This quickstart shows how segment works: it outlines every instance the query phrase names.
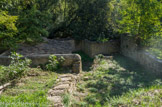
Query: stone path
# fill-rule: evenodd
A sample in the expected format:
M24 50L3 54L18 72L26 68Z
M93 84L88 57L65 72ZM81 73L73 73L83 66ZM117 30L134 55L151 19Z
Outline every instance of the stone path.
M72 95L75 90L76 90L76 86L77 78L78 78L77 74L63 74L65 75L60 75L57 80L58 81L57 85L50 90L48 92L48 100L49 100L54 103L54 107L64 107L63 103L62 100L63 102L62 96L63 94L68 93Z

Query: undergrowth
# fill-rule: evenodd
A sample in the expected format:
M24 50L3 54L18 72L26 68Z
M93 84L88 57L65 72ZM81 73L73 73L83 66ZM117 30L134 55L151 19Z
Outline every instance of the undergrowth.
M47 107L53 104L47 100L47 93L49 89L51 89L56 82L57 76L57 74L53 72L46 72L39 69L33 69L32 74L35 72L39 74L35 76L30 76L30 75L20 79L21 80L16 81L16 83L12 86L8 87L2 94L0 98L0 107L23 107L21 106L30 107Z
M78 91L84 93L85 91L89 93L88 94L82 101L79 102L83 102L87 103L85 107L88 105L90 106L101 107L105 106L108 107L132 106L142 106L144 107L153 105L157 107L160 104L162 104L161 100L158 100L162 98L161 89L162 83L161 78L158 77L151 72L145 69L137 63L128 58L121 56L116 56L115 55L113 60L107 59L109 60L107 60L102 57L95 57L98 59L95 59L92 71L94 72L85 73L84 77L88 76L87 80L82 79L82 81L78 84L79 86ZM148 91L152 90L153 94L155 91L159 89L159 95L155 94L154 98L151 97L153 96L146 95ZM131 103L136 99L138 99L138 97L141 97L141 102L137 103ZM143 94L138 94L138 93L142 93L143 91ZM136 96L137 93L139 96Z

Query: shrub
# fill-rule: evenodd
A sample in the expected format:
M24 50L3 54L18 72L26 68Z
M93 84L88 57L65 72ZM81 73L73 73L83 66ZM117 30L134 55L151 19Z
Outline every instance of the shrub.
M49 58L49 62L46 66L46 69L50 71L57 71L55 70L59 69L61 63L63 63L64 59L63 57L57 58L58 57L54 55L50 55Z
M17 53L13 52L10 57L12 60L11 59L11 63L7 68L6 66L2 66L1 69L3 72L2 74L3 76L0 81L7 82L7 81L17 79L21 77L25 74L25 72L29 70L29 65L31 64L31 60L27 59L28 58L22 59L23 56Z
M23 11L19 17L18 23L18 27L19 31L18 37L21 42L24 42L30 44L35 44L43 41L42 37L44 36L48 36L48 32L46 28L48 21L47 21L50 16L50 15L46 14L49 12L42 12L38 10L34 5L31 9L24 9L24 13Z
M15 35L16 35L18 31L15 25L17 18L17 16L13 16L7 15L9 14L5 11L1 11L0 9L0 43L1 47L8 48L6 47L11 47L15 46Z

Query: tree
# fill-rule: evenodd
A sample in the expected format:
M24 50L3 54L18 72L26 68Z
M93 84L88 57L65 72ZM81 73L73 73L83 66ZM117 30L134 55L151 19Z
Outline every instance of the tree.
M15 25L16 22L18 17L16 16L11 16L7 14L9 13L5 11L1 11L0 9L0 43L1 47L7 48L10 47L14 47L15 45L15 43L16 35L18 31L16 26Z
M152 37L158 36L162 35L161 27L162 11L162 5L159 0L121 0L121 9L122 21L121 19L119 26L120 24L120 31L123 33L130 33L136 37L138 43L142 45L143 44L145 44L146 45Z

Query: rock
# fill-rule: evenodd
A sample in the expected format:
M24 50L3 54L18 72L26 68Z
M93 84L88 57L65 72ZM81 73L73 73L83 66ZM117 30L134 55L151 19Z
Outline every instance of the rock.
M51 96L53 97L48 97L47 99L55 103L62 103L62 97L60 96Z
M72 78L70 77L65 77L67 78L62 78L60 79L62 83L63 82L68 81L72 81Z
M78 61L74 63L72 69L73 72L76 73L80 73L82 70L82 66L81 61Z
M58 77L58 81L57 86L55 86L52 90L51 88L48 92L48 100L49 100L54 103L54 107L64 107L62 101L62 95L66 93L73 94L73 93L76 89L76 87L77 75L71 74L63 74L65 75L61 75Z
M69 89L70 85L68 84L62 84L60 85L59 85L55 87L54 86L54 90L58 90Z
M60 96L64 94L66 92L63 90L53 90L48 93L48 94L52 96Z

